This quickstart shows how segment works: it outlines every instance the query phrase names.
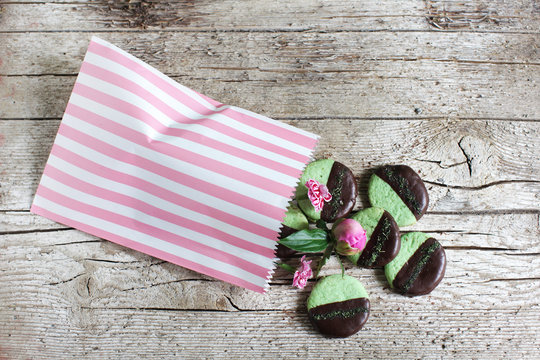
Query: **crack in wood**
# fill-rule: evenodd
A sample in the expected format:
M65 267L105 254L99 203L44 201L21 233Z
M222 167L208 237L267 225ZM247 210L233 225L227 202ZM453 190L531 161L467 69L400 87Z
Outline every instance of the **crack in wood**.
M4 231L0 231L0 235L17 235L21 234L38 233L58 232L61 231L73 230L73 228L56 228L54 229L42 229L24 230Z
M228 301L232 307L238 311L244 311L236 305L232 300L230 296L224 295L225 297Z
M506 184L519 183L526 183L535 184L540 183L540 180L504 180L496 181L481 185L477 186L450 185L442 183L427 180L423 180L424 182L432 185L439 186L452 189L471 190L473 191L478 190L482 190L494 186Z
M438 165L441 169L447 169L467 163L466 162L466 160L461 162L451 164L447 165L442 165L442 160L430 160L414 158L414 160L422 162L431 163Z
M483 282L502 282L521 281L535 281L540 280L540 277L528 277L524 278L498 278L490 279Z
M463 137L459 140L458 145L466 159L466 161L468 168L469 172L469 176L472 176L472 159L469 155L464 149L461 143L462 143L463 139L465 138Z
M93 243L100 243L104 241L102 240L81 240L83 241L78 241L66 243L61 243L46 245L49 246L64 246L80 244Z
M219 282L219 280L201 279L180 279L178 280L174 280L165 282L155 283L145 286L135 287L123 289L119 290L125 292L136 290L143 290L158 286L170 284L174 283L193 282Z
M44 284L47 285L56 285L66 283L71 281L81 276L86 274L86 272L77 275L69 279L61 281Z

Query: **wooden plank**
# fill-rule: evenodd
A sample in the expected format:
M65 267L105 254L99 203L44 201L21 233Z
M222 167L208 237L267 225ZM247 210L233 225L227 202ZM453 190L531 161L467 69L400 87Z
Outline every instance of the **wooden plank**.
M280 33L179 33L152 33L135 36L129 33L106 33L103 37L131 52L186 85L223 102L239 106L274 117L412 117L456 117L540 119L540 104L537 100L540 84L536 81L540 65L538 50L538 36L509 34L405 33L399 35L388 33L346 33L302 34ZM83 33L20 34L0 34L0 41L7 45L0 48L0 118L42 118L61 117L91 35Z
M49 230L29 233L17 232L1 234L0 268L3 293L0 298L5 303L16 303L21 306L32 306L35 298L59 304L79 303L83 306L234 310L265 310L294 308L295 297L288 299L293 291L291 275L280 269L274 274L272 290L266 295L256 294L174 265L75 230L61 230L53 231ZM448 266L444 282L430 296L407 299L407 303L443 309L455 299L461 299L454 307L468 309L494 309L524 306L536 306L536 299L540 294L540 234L538 214L471 216L427 214L419 223L407 230L425 231L440 240L447 252ZM406 299L390 291L382 271L357 268L347 263L347 273L362 280L374 300L384 301L384 307L396 308ZM322 276L340 272L340 267L335 258L323 268ZM285 261L294 267L298 265L298 257ZM7 291L20 286L20 292ZM302 296L307 296L309 289Z
M279 359L284 358L323 359L367 358L371 359L466 358L513 358L534 359L540 349L538 345L539 325L537 309L505 310L457 310L435 311L428 308L414 310L404 307L387 311L383 314L372 312L364 329L356 335L346 339L326 339L313 330L304 311L268 311L229 313L199 311L195 312L148 309L89 309L77 307L39 307L22 310L12 307L0 309L7 324L0 329L0 337L3 341L0 355L10 358L39 358L46 354L51 357L96 359L111 358L134 359L164 357L175 357L185 359L208 359L243 358L247 355L257 359Z
M349 166L358 177L360 195L358 201L359 206L368 206L367 195L367 183L373 169L385 163L405 163L417 170L426 182L430 197L430 212L469 212L523 210L536 212L540 206L540 178L540 154L534 150L540 147L540 122L481 121L459 120L375 120L371 121L330 119L326 120L290 120L286 122L296 126L323 135L316 154L316 158L331 157ZM0 132L3 136L4 142L0 156L0 184L0 210L28 210L59 125L59 120L2 120L0 124Z
M208 79L209 69L216 71L215 75L227 79L223 74L246 72L251 76L235 80L261 80L280 74L304 74L304 78L298 75L296 80L305 80L305 74L313 73L323 77L342 76L352 76L356 73L370 75L386 62L390 62L394 67L403 62L419 66L426 60L441 63L472 64L482 69L481 64L502 65L540 65L540 54L537 47L539 40L537 34L469 33L449 33L413 31L402 33L356 33L352 32L322 33L292 33L274 32L229 33L213 32L207 33L143 32L135 34L127 32L106 32L96 34L172 76L185 76ZM92 34L83 32L54 33L0 33L4 45L0 50L0 73L7 75L49 74L72 75L77 73ZM391 70L389 74L395 74L396 70Z
M300 2L255 0L239 4L234 0L225 0L218 3L202 1L193 2L185 1L158 2L154 1L122 1L118 2L102 1L80 2L25 2L1 1L0 5L4 8L0 22L0 31L26 31L105 30L109 31L130 29L192 31L218 30L257 31L287 30L292 31L333 31L412 30L522 32L537 32L540 23L534 1L507 1L499 0L486 3L478 0L460 1L381 1L357 0L343 2L335 0L325 1L324 5L314 0Z

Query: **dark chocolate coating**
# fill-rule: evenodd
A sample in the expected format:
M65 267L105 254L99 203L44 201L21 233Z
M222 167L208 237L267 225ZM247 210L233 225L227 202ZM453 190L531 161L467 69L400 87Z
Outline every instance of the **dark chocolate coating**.
M438 285L444 276L446 267L446 256L443 248L435 238L428 238L407 261L400 270L393 281L393 285L395 289L403 294L414 296L428 294Z
M415 216L418 221L427 210L429 202L428 193L426 188L420 176L412 169L405 165L386 165L376 171L375 174L389 184Z
M339 218L347 216L352 210L356 202L357 192L356 181L354 175L350 169L344 165L336 161L335 161L332 166L326 186L331 194L333 199L328 202L325 202L321 211L321 219L327 222L332 222Z
M285 258L290 257L296 253L296 251L289 248L279 243L276 249L276 256L280 258ZM282 225L281 230L279 237L279 239L282 239L298 231L298 230L290 227L286 225Z
M357 265L363 267L372 268L384 266L394 259L399 252L401 246L400 231L398 226L392 216L386 211L384 211L367 244L357 261Z
M321 305L313 308L308 311L308 316L315 327L323 334L335 337L348 337L358 332L366 322L369 316L370 303L367 298L358 298L349 300Z

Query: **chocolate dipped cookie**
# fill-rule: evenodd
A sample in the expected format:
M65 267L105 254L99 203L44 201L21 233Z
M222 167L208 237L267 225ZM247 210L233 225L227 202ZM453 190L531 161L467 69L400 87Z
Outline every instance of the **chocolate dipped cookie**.
M358 332L365 324L369 316L370 304L366 290L358 280L350 276L346 275L336 274L324 278L317 283L313 289L307 301L308 316L313 325L323 334L335 337L348 337Z
M306 215L310 219L315 221L321 219L327 222L332 222L337 219L348 215L355 205L357 194L357 190L355 178L351 170L344 165L331 159L323 159L312 162L307 165L296 189L296 199L300 208Z
M291 204L288 208L282 223L282 226L280 230L279 238L280 240L300 230L308 229L309 225L308 221L306 217L299 208ZM278 244L276 250L276 256L281 258L290 257L297 252L281 244Z
M384 266L396 257L400 249L401 242L399 228L393 218L388 212L381 208L375 207L371 207L357 212L350 217L358 222L366 232L366 244L364 249L359 253L348 257L350 261L361 267L372 268Z
M409 167L404 165L386 165L376 170L370 180L368 187L368 194L370 202L372 206L381 207L390 213L400 227L414 224L427 211L429 199L427 190L419 175Z
M396 258L385 266L385 275L391 287L402 294L412 296L428 294L439 284L444 276L446 267L446 258L444 249L437 240L422 232L412 232L403 235L401 238L401 248Z

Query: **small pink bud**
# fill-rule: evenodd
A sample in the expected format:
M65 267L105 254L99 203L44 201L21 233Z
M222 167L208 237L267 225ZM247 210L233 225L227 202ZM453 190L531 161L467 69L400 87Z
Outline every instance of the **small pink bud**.
M336 247L337 254L348 256L356 254L363 250L367 241L366 232L358 222L352 219L345 219L336 225L333 230L333 234L337 242Z
M307 280L313 276L312 270L310 266L310 265L312 261L305 261L306 256L304 255L301 259L301 264L297 271L295 273L293 279L293 286L298 287L296 288L302 289L306 286L307 282Z

